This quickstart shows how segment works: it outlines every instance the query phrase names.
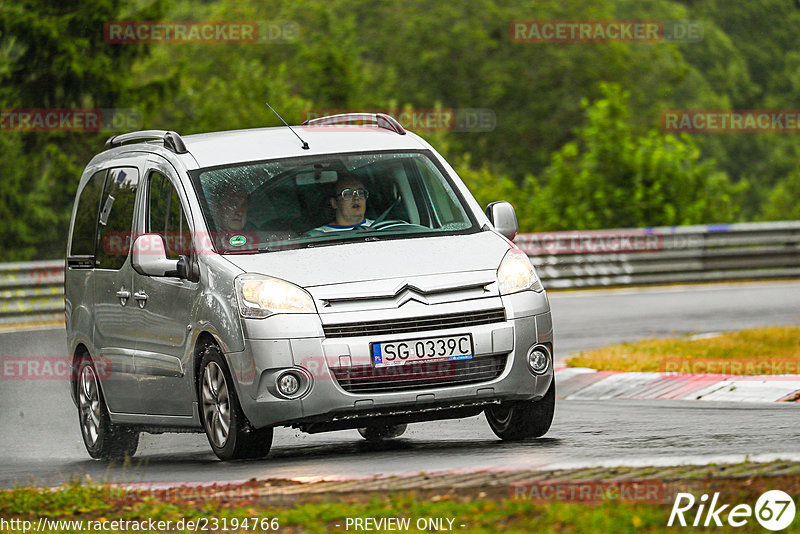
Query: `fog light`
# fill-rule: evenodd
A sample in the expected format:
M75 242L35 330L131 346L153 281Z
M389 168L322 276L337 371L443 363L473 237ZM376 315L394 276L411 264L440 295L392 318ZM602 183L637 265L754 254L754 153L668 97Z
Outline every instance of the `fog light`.
M277 384L278 389L281 394L288 397L295 395L300 390L300 379L295 373L287 372L279 377Z
M536 345L529 350L527 357L528 366L533 373L538 374L542 374L548 369L549 363L549 352L547 348L541 345Z

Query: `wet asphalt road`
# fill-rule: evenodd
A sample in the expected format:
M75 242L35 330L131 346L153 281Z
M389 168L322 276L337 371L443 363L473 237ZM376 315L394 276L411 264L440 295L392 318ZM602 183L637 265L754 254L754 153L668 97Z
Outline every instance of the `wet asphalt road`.
M555 421L546 438L511 444L497 440L482 417L411 425L405 435L396 441L375 445L364 442L354 430L312 435L285 428L276 429L272 454L263 461L221 463L213 456L203 434L144 436L132 466L113 465L89 460L79 434L76 411L64 380L13 380L0 378L0 488L29 483L49 485L88 473L96 481L151 482L245 480L251 478L347 477L456 469L504 469L590 465L734 461L745 458L800 458L800 429L797 404L759 404L753 405L668 401L558 401ZM703 333L766 325L800 324L800 281L557 293L551 294L558 355L620 341L693 332ZM67 352L63 328L0 334L0 356L61 357Z

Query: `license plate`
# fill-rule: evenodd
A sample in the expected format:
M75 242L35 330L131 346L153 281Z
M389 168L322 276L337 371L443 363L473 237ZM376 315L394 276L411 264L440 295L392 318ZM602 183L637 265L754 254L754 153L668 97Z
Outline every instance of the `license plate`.
M472 339L470 334L463 335L406 340L393 342L371 343L372 362L375 367L385 367L417 362L443 360L447 361L473 359Z

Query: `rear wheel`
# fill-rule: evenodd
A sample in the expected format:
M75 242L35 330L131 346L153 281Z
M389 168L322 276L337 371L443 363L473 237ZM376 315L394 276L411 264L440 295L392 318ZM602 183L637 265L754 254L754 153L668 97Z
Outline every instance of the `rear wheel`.
M374 425L358 429L359 434L368 441L378 441L388 439L392 439L401 436L407 428L407 424L400 424L398 425Z
M78 368L77 396L79 412L79 423L84 443L88 452L93 459L121 459L134 456L139 442L139 432L127 427L113 424L110 419L94 365L90 357L85 357L80 360Z
M498 406L494 406L486 409L486 416L490 426L494 433L503 440L518 440L542 436L547 433L553 420L555 403L555 377L544 397L537 401L518 401L504 403Z
M210 346L205 349L200 368L200 379L198 383L198 396L200 403L200 415L202 424L210 444L216 455L222 460L258 458L267 456L271 447L274 430L270 427L259 429L253 428L242 411L228 368L217 346Z

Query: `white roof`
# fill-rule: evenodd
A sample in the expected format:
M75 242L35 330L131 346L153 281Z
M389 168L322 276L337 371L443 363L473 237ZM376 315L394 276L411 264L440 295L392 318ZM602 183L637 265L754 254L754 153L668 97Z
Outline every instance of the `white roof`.
M301 148L301 141L286 127L276 127L218 132L182 136L183 141L199 168L243 162L334 153L379 150L425 149L429 146L416 135L409 132L404 135L385 129L367 125L363 126L293 126L293 128L310 147L306 150ZM190 168L195 166L185 159L186 164Z

